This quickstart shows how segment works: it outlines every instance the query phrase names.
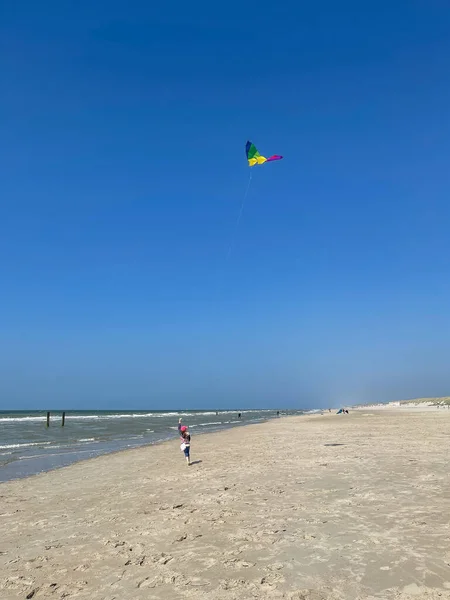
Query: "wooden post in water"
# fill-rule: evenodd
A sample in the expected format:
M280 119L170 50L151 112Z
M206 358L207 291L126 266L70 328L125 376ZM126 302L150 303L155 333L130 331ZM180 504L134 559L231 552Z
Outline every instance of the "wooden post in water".
M64 427L65 425L65 417L66 413L64 411L62 414L62 421L61 426Z
M47 416L46 425L48 428L50 425L50 412L47 412Z

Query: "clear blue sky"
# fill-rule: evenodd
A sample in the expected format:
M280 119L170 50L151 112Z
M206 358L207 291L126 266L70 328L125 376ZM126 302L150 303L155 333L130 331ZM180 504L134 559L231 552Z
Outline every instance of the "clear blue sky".
M450 5L439 0L276 2L150 2L142 0L27 1L3 4L0 15L1 138L0 185L0 408L146 408L224 406L315 406L450 393L450 35ZM248 137L266 154L283 153L285 160L256 169L231 257L226 254L249 174L243 148Z

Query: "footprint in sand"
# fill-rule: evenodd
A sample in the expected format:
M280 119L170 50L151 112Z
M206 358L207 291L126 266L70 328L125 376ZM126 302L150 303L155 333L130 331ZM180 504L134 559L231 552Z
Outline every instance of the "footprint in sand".
M232 558L234 559L229 559L227 560L223 563L225 567L238 569L254 567L255 563L253 563L237 559L238 558Z
M238 578L240 579L236 579L224 580L220 581L220 587L225 590L235 590L239 588L248 589L255 589L256 586L252 583L242 578Z
M82 564L77 567L74 568L74 571L79 571L83 572L89 569L90 567L90 566L86 564Z
M153 578L148 577L142 580L138 583L136 587L140 589L141 588L154 588L160 585L164 585L164 580L162 576L158 575L159 576L151 577Z
M133 559L129 559L125 564L125 566L131 566L129 565L139 566L143 566L145 562L146 556L144 555L136 557L132 560Z
M165 553L161 553L150 557L151 562L157 563L161 565L165 565L170 562L173 558L172 556Z
M277 584L285 581L285 579L280 573L276 572L271 572L261 578L259 582L261 587L265 589L278 585Z
M302 589L304 590L299 590L291 592L287 592L283 597L287 600L330 600L333 596L325 594L321 592L314 590Z

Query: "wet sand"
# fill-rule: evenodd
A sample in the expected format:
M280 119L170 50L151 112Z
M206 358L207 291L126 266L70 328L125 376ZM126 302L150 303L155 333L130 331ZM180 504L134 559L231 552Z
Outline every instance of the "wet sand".
M194 465L187 467L177 441L104 456L49 473L0 485L0 600L35 599L111 600L202 599L232 600L285 598L290 600L415 599L450 599L450 411L408 412L395 410L287 418L219 433L193 437L192 450Z

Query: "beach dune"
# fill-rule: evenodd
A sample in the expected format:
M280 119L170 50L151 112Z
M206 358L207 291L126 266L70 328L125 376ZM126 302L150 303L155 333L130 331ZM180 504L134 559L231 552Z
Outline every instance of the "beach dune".
M448 411L418 413L389 411L337 415L294 417L192 438L192 467L187 467L177 441L105 456L45 474L0 485L0 600L31 599L115 600L198 599L236 600L281 598L290 600L415 599L450 599L450 490L449 486L450 416Z

